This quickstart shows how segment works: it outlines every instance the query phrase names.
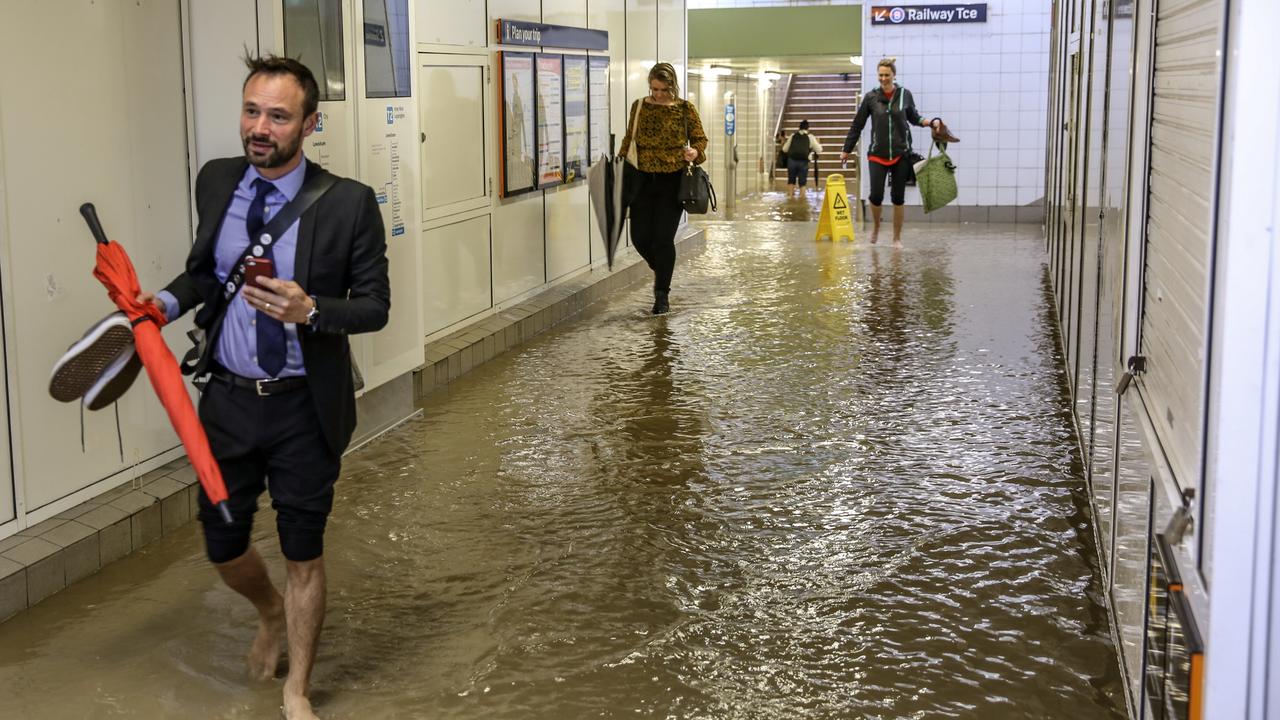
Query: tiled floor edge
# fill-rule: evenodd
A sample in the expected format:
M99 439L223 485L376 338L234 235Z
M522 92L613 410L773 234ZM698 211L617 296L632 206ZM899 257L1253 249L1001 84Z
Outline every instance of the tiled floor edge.
M424 369L415 373L414 386L415 401L420 403L431 392L452 382L476 367L577 315L591 305L621 290L651 279L651 271L643 260L635 256L633 262L614 271L592 270L510 308L503 310L427 344ZM705 248L706 229L695 228L676 244L679 251L686 254Z
M196 514L198 490L195 473L184 456L119 487L115 488L0 541L0 622L12 617L112 562L187 524Z
M133 480L0 541L0 623L5 621L113 562L184 526L196 517L198 492L196 475L185 455ZM574 316L592 304L651 277L647 265L634 255L630 264L613 271L595 269L426 345L427 366L414 374L413 386L414 404L434 388L447 383L483 363ZM685 254L705 248L706 229L695 228L676 244Z

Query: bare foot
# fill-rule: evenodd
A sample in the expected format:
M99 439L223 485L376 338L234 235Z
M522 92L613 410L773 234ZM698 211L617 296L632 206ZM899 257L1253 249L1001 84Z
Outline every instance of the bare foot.
M878 228L874 228L871 235L870 239L870 243L873 244L877 243L878 239L878 234L879 230Z
M283 713L286 720L319 720L318 716L313 712L310 702L306 696L286 693L284 697Z
M281 652L281 639L286 627L283 603L281 602L275 612L268 615L260 616L259 627L248 657L249 670L252 678L259 681L267 681L274 677L279 663Z

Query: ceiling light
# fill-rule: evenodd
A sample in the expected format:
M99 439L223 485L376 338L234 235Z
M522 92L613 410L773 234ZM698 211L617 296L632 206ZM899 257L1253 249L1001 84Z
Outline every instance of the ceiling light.
M862 56L858 55L849 56L849 60L851 64L857 65L861 66L863 61Z

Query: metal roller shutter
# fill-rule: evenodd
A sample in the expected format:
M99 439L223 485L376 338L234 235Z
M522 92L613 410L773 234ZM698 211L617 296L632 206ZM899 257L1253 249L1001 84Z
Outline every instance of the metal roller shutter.
M1202 445L1206 337L1212 233L1212 202L1215 179L1216 130L1220 92L1219 58L1224 0L1160 0L1157 7L1152 110L1148 220L1141 347L1149 365L1142 384L1151 420L1179 483L1185 487L1198 486Z

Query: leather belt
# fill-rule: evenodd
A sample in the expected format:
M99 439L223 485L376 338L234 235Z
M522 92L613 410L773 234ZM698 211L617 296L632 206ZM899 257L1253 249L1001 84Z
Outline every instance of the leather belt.
M222 370L211 372L211 377L235 387L254 391L258 395L263 397L277 395L301 389L307 386L307 380L305 376L295 376L282 378L254 379L244 377Z

